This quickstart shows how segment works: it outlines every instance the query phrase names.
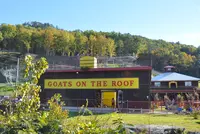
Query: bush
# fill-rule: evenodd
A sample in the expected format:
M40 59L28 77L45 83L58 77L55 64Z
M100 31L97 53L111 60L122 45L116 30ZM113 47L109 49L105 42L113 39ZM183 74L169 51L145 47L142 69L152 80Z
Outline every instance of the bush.
M42 113L39 111L40 105L40 100L39 93L41 89L40 88L37 84L40 77L45 71L48 67L48 62L47 64L46 59L42 58L38 61L36 63L32 63L32 59L33 60L31 56L26 56L25 58L25 62L26 68L24 72L24 78L27 80L22 84L17 85L12 97L10 98L16 98L20 96L21 97L21 101L17 102L18 103L14 102L10 99L3 102L5 106L7 106L5 110L2 113L5 118L6 118L5 122L1 123L2 133L13 133L11 134L20 133L36 133L38 132L36 131L42 127L42 122L40 122L40 118L42 117Z
M65 134L98 134L96 133L103 134L117 134L119 133L124 134L122 133L126 134L126 130L123 128L124 124L121 118L119 116L115 121L114 119L112 125L109 124L110 119L115 116L117 116L114 112L112 115L107 118L99 118L99 116L97 115L93 115L93 113L89 110L87 108L88 101L86 99L86 106L82 106L81 110L79 111L79 115L73 119L71 119L69 118L64 121L63 126L63 130ZM84 116L86 116L89 118L85 119L81 118ZM89 115L91 116L88 116Z
M200 113L200 112L196 110L192 112L192 116L194 119L198 119L198 117Z
M61 100L61 96L60 94L56 94L48 101L49 107L49 111L47 112L42 112L42 115L40 119L39 118L40 125L42 122L42 127L37 131L43 134L50 133L55 134L53 133L57 134L56 133L62 134L63 133L62 126L63 122L68 116L68 111L64 110L62 110L62 106L65 104L59 100ZM60 101L60 105L59 103Z

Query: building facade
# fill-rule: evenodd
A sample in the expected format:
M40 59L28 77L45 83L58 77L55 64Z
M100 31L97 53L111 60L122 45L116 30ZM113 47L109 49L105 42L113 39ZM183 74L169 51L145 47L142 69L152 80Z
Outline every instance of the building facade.
M183 92L183 96L186 93L193 93L194 91L194 90L198 93L200 93L200 79L198 78L193 77L181 74L174 71L175 68L172 66L166 66L165 68L165 72L156 76L152 78L151 83L151 94L155 94L158 93L162 96L164 96L164 94L168 94L171 98L175 97L178 94L182 94Z
M40 77L39 83L42 87L42 91L40 95L41 97L41 101L45 102L56 93L61 93L63 101L65 101L66 106L81 106L86 104L86 98L88 101L88 107L120 107L122 108L127 106L126 102L128 101L133 103L128 103L129 107L138 108L149 108L149 101L151 78L151 67L145 66L141 66L137 67L113 68L94 68L90 69L64 70L48 70ZM114 105L112 104L114 99Z

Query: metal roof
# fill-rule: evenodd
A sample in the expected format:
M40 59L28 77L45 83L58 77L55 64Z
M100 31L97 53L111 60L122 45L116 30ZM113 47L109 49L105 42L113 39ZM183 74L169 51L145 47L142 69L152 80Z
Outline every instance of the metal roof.
M200 79L195 77L189 76L182 74L174 72L165 72L167 73L163 73L154 77L153 77L151 81L199 81Z

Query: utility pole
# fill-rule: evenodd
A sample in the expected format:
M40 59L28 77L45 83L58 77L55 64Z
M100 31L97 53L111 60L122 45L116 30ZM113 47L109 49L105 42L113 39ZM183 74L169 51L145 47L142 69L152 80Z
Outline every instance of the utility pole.
M149 81L149 92L147 98L149 110L151 109L151 91L150 93L151 87L151 81L152 69L151 72L149 74L149 79L148 77ZM150 66L152 67L153 70L152 63L152 55L151 51L152 49L150 44L148 44L148 53L150 62Z

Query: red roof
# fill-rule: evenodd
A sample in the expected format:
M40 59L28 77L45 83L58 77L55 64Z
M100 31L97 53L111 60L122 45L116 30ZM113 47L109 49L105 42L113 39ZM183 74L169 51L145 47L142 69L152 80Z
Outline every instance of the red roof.
M78 69L76 70L48 70L45 72L64 72L62 73L67 72L88 72L86 71L91 72L106 71L134 71L132 70L139 71L146 71L150 70L148 71L152 70L152 67L148 66L139 66L137 67L131 67L117 68L96 68L85 70Z

